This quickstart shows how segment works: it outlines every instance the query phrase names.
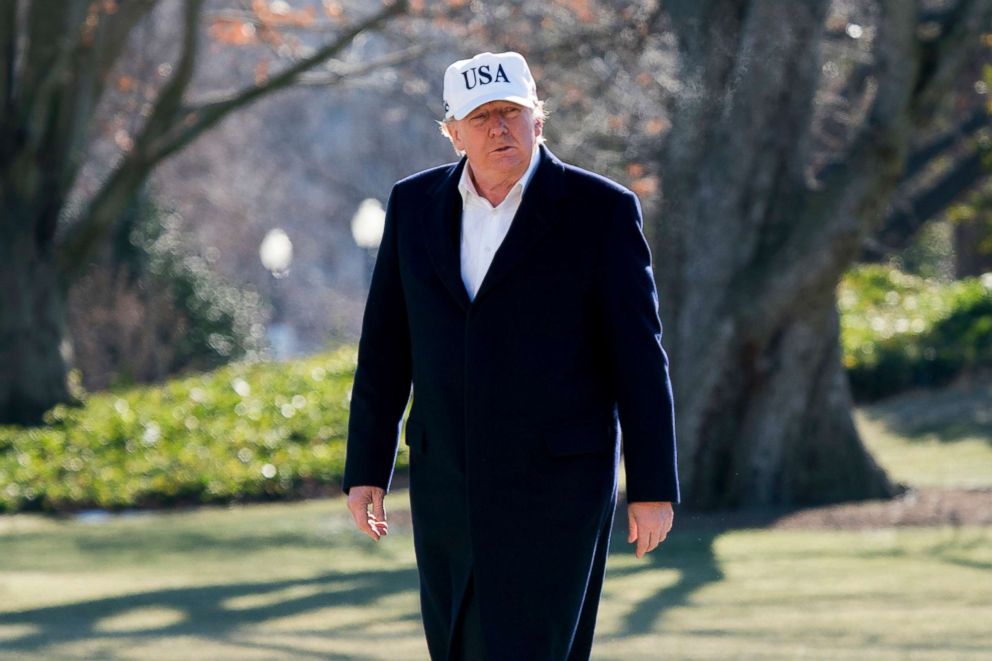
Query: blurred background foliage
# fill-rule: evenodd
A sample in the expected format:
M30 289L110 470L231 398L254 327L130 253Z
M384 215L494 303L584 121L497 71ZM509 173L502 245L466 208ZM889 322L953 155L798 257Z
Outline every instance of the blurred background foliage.
M305 122L330 140L328 155L347 152L366 174L366 181L349 181L315 154L313 166L330 192L311 210L310 194L290 201L261 161L276 159L288 181L302 173L271 148L277 142L303 149L286 102L240 112L241 126L226 134L235 143L244 143L244 131L256 126L267 151L241 153L257 169L245 182L269 177L266 197L290 210L284 218L239 187L219 165L224 136L204 138L156 175L163 200L185 195L183 202L164 209L144 187L85 277L72 285L69 324L75 381L92 390L135 383L151 383L191 370L209 369L230 360L271 358L268 330L275 321L290 327L295 355L356 341L364 293L364 259L342 233L362 196L379 193L402 174L446 159L447 146L430 131L415 131L396 147L371 133L361 109L384 94L399 91L378 116L387 132L402 123L430 125L440 85L429 74L460 52L459 39L471 39L480 50L495 36L505 41L501 46L532 52L541 82L553 113L546 130L551 146L590 167L606 172L638 192L649 214L657 203L660 177L652 154L670 126L664 99L678 82L668 79L671 59L664 36L643 33L663 8L652 3L622 2L611 10L590 2L557 2L545 7L519 2L496 8L473 7L464 2L413 3L414 17L364 36L356 51L374 54L427 37L436 41L390 69L354 76L338 93L337 118ZM886 313L871 287L894 286L901 272L923 278L936 287L928 296L936 300L956 289L936 286L992 271L992 183L985 182L911 232L906 245L870 256L868 262L886 264L890 282L860 276L878 271L856 266L842 284L845 362L858 398L876 398L912 385L938 384L980 365L963 357L939 368L940 378L924 370L911 379L904 375L918 350L905 345L881 347L890 337L873 337L864 329L885 326ZM222 2L206 12L208 34L216 44L195 85L214 85L220 72L264 80L279 61L304 53L322 13L340 22L351 10L346 2L328 7L254 4L251 12L226 11ZM848 51L831 40L823 45L831 58L823 73L838 86L820 99L823 150L828 152L832 133L848 130L830 110L850 111L840 83L864 65L859 50ZM121 81L109 95L108 116L133 108L132 96L145 83L140 76L159 51L159 41L171 31L164 22L177 8L166 6L147 27L149 40L138 61L124 64ZM277 284L253 257L265 229L276 223L287 226L295 239L297 263L286 282ZM837 1L828 28L848 37L874 16L869 7ZM979 61L973 66L975 91L987 106L992 65ZM210 174L216 205L205 204L202 191L181 178L182 172ZM327 240L316 244L313 217L322 203L332 217ZM933 161L921 179L936 177L954 164L950 155ZM223 208L239 216L245 226L236 233L224 232ZM239 190L251 208L231 208L224 195ZM985 127L969 137L984 151L992 138ZM512 35L497 33L500 20L512 19L520 31Z
M871 401L915 387L936 387L945 385L955 378L979 374L992 368L992 274L947 282L910 274L891 266L865 265L848 271L839 288L844 362L856 400Z
M337 492L343 472L345 437L351 382L356 356L354 349L345 349L288 363L239 363L210 372L173 380L158 386L116 389L87 396L83 406L58 406L47 413L44 426L30 428L0 427L0 510L76 511L82 508L155 507L324 495Z
M208 370L236 360L259 361L269 356L265 331L271 312L269 304L251 286L230 284L210 264L218 258L212 251L203 256L191 248L188 237L181 232L177 211L161 208L148 193L143 191L115 228L96 265L72 287L68 320L75 356L74 378L87 390L99 391L110 387L157 382L179 373Z
M64 354L78 408L59 405L35 428L4 427L0 435L0 486L6 508L65 509L90 504L111 507L299 495L339 477L345 410L323 405L326 388L346 389L347 365L359 331L367 284L367 255L350 239L349 224L362 199L384 199L392 182L417 170L452 160L451 148L437 133L443 67L470 51L516 49L526 53L552 113L545 134L556 155L619 180L639 194L662 288L661 310L672 355L686 366L706 357L691 344L727 321L699 315L706 323L678 322L696 288L727 263L727 289L787 250L780 250L809 207L775 194L792 183L782 172L821 173L853 143L876 101L883 19L906 6L877 0L834 0L818 9L824 20L805 24L788 12L773 22L775 4L750 3L751 12L724 11L735 3L566 0L547 2L238 2L150 1L122 35L89 32L100 20L117 20L140 5L67 3L79 15L30 13L46 35L78 19L98 46L126 52L108 73L100 97L70 74L64 81L77 116L62 159L52 152L32 163L43 182L55 162L79 167L58 180L60 234L46 206L35 220L53 246L83 223L105 183L140 166L144 177L96 250L73 257L85 267L68 279L63 343L36 360L58 376L55 354ZM869 402L911 389L982 377L990 368L990 282L992 267L992 185L988 173L992 37L986 25L963 64L947 65L954 75L927 118L911 135L905 175L883 203L841 205L832 223L871 207L851 224L866 232L860 255L836 288L843 364L856 402ZM721 110L731 99L761 112L725 134L762 147L759 162L769 168L776 131L808 124L806 152L764 178L736 172L731 161L709 165L719 175L702 188L714 202L737 195L740 203L711 240L766 222L771 231L723 246L696 236L676 250L701 245L718 258L678 265L685 273L667 273L665 230L684 238L697 228L666 215L665 183L685 172L662 169L663 151L680 129L703 140L707 121L738 115ZM673 107L698 93L682 48L694 39L678 21L705 6L756 41L707 34L713 58L744 77L761 74L750 58L774 42L807 44L818 65L809 67L812 93L805 115L775 117L776 102L731 80L701 106L698 120L673 126ZM715 378L695 411L758 410L762 397L791 388L762 390L797 360L774 353L803 312L799 305L763 337L746 337L752 326L734 319L744 346L730 345L721 363L731 376L755 375L753 383ZM273 94L174 144L177 153L154 163L140 158L145 121L156 108L175 104L156 145L180 135L212 101L266 85L337 38L344 47ZM955 18L988 5L988 1L919 1L918 51L930 58L910 73L924 75L955 47ZM277 277L259 261L259 245L276 228L292 240L293 265ZM199 36L196 68L176 89L187 9L203 10L186 34ZM730 432L711 419L692 422L718 439L745 428L760 431L770 420L731 420L720 412ZM291 381L291 374L313 372L324 360L327 382ZM13 167L2 182L15 192L30 177ZM800 418L779 429L840 428ZM28 112L19 137L48 127ZM35 336L29 323L15 328L29 349ZM813 335L831 338L837 323L813 327ZM347 28L372 17L377 22L352 35ZM785 374L797 392L809 375ZM257 406L237 394L234 383L245 384ZM767 89L794 90L770 74ZM8 213L3 227L31 226ZM766 124L773 130L764 137L747 133ZM70 107L56 97L53 114ZM289 419L284 406L304 405ZM0 140L4 157L17 150Z

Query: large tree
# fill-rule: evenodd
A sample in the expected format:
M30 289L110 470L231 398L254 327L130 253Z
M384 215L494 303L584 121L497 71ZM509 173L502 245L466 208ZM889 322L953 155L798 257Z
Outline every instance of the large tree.
M672 117L673 126L660 159L663 194L653 242L679 409L680 463L687 500L702 507L792 504L888 496L896 489L865 449L852 420L852 402L841 362L835 289L842 274L858 256L865 238L878 228L890 198L902 178L914 134L931 122L953 80L979 46L981 33L990 29L991 0L957 0L948 4L882 0L870 4L871 24L848 31L850 38L870 39L870 64L859 80L863 105L850 108L850 129L825 163L815 158L814 125L826 74L838 68L822 52L828 3L817 0L679 0L666 4L680 54L679 90Z
M95 112L135 29L157 6L159 0L4 0L0 5L0 301L0 423L35 423L51 405L69 400L62 350L68 286L76 279L156 166L233 112L298 81L301 76L344 51L359 34L376 29L408 8L405 0L392 0L376 6L365 18L349 22L337 16L320 27L331 37L277 73L260 76L256 83L238 91L193 103L186 98L202 39L203 0L183 0L180 52L141 123L140 130L119 140L123 153L93 195L70 207L68 200L85 158ZM271 12L267 3L255 2L247 13L239 2L234 9L253 20L234 19L214 24L215 33L241 35L262 31L275 32L282 26L311 22L312 12ZM325 85L344 80L340 70L322 76Z

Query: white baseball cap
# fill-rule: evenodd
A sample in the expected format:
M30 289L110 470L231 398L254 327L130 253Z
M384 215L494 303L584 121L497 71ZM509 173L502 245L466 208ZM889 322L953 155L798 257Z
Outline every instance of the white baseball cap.
M535 83L524 57L516 52L491 53L485 52L468 59L456 61L447 68L444 77L443 93L445 117L460 120L480 105L497 100L509 101L532 109L536 107L537 97Z

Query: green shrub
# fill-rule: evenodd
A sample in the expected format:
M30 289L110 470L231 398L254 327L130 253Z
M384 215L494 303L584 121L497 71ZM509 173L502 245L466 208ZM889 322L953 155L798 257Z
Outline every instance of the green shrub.
M263 332L270 312L259 294L247 287L237 287L225 281L214 270L206 259L194 253L180 229L180 219L175 213L164 210L150 200L145 200L136 210L134 223L129 233L130 249L136 256L126 263L134 277L155 280L167 288L177 310L182 311L187 330L169 347L172 354L172 373L185 369L202 370L214 368L238 359L256 360L266 356L267 342Z
M73 350L73 364L84 387L93 390L161 382L170 377L209 370L237 360L265 360L268 350L265 330L270 314L268 303L248 285L234 285L220 276L211 261L220 258L216 248L194 245L178 214L162 207L147 191L143 191L120 218L107 242L101 246L84 276L73 282L68 298L67 324Z
M906 274L887 266L865 265L851 270L841 282L838 293L844 361L856 400L872 400L914 387L940 386L960 374L992 366L992 275L945 283Z
M0 511L34 510L61 511L92 507L111 509L299 497L338 489L343 473L347 415L355 362L355 348L345 348L331 353L287 363L234 363L213 372L176 380L154 387L135 388L92 395L79 407L58 406L46 414L46 426L35 428L0 427Z

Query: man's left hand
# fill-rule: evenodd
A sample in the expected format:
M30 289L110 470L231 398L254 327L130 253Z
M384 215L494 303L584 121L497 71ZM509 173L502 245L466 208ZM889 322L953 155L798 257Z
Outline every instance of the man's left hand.
M634 502L628 504L628 522L629 528L628 543L636 543L635 556L640 559L647 553L655 549L667 536L673 525L674 514L672 502Z

